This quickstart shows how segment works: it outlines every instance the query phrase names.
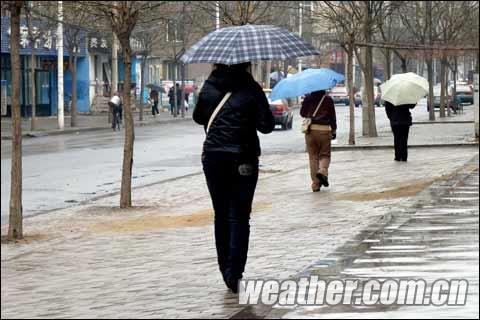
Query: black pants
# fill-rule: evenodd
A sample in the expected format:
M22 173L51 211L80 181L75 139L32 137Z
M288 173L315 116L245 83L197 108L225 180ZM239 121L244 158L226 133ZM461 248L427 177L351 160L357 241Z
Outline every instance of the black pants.
M152 115L154 115L159 114L158 105L158 101L154 101L152 107Z
M408 157L408 138L410 126L406 125L397 125L392 127L393 134L394 136L395 156L395 160L400 161L407 161Z
M225 281L235 281L241 279L246 265L249 241L250 227L249 223L251 207L258 178L258 157L244 157L236 154L205 152L202 157L203 167L212 201L215 213L215 236L219 268Z

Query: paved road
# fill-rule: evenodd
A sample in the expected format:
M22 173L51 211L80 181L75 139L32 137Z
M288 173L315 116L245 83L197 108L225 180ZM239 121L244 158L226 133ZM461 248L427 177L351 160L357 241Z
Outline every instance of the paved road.
M23 201L25 216L75 205L79 202L118 191L120 187L123 150L123 134L107 131L95 132L28 139L24 140L23 150L24 154L23 161L24 186ZM204 134L202 128L189 121L136 128L135 157L133 176L133 186L137 187L187 175L201 171L200 156ZM304 152L304 139L300 132L300 117L295 109L294 129L289 131L277 130L269 135L260 135L264 154L299 152ZM11 141L1 141L1 199L9 199L11 154ZM339 142L347 140L349 118L347 106L337 106L338 127L338 138ZM377 127L379 132L388 131L389 127L383 108L377 108ZM8 201L1 201L1 224L7 223ZM415 119L427 119L428 115L423 107L417 107L415 111ZM361 131L361 110L356 108L356 124L357 132Z
M23 160L24 188L23 200L25 216L74 205L79 202L119 190L121 178L121 167L123 152L123 133L115 133L107 131L68 135L45 137L24 140L24 156ZM204 134L201 127L190 121L136 128L135 157L133 183L134 187L157 182L186 175L200 171L200 155ZM303 137L299 132L300 123L297 109L293 129L289 131L278 130L269 135L261 136L261 142L265 153L280 152L301 152L304 148ZM11 146L9 141L2 141L1 182L1 191L2 199L9 199ZM7 222L8 201L1 201L1 224ZM339 119L347 116L347 107L338 107ZM346 126L340 125L341 132L346 134ZM379 126L383 126L385 121L379 120Z

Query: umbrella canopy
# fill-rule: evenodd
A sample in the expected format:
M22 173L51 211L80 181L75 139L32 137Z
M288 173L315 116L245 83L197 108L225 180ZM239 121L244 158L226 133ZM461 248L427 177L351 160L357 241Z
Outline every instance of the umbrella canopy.
M389 102L394 105L415 104L428 93L429 85L428 80L414 73L405 73L403 74L397 74L392 76L390 80L380 86L382 93L382 99Z
M152 90L155 90L162 93L166 93L165 89L161 86L153 84L147 84L146 87Z
M317 55L320 53L301 38L285 29L273 26L265 25L244 25L219 29L207 35L189 49L180 59L185 63L218 63L230 65L253 61L278 59L283 60L306 56Z
M325 68L319 69L308 69L302 72L296 74L279 82L273 89L271 96L271 99L275 100L285 98L301 96L305 94L321 90L326 90L332 88L338 83L344 80L344 76L332 70Z

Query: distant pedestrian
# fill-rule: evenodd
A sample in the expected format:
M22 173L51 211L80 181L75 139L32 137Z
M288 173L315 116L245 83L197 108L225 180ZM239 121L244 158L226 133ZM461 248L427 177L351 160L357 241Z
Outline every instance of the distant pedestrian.
M175 87L176 87L176 94L177 100L176 98L177 103L176 110L178 116L180 113L181 108L184 106L184 102L182 99L182 91L180 86L181 85L177 83Z
M110 111L112 114L112 128L115 132L116 129L120 130L121 117L122 109L122 101L118 92L115 92L108 104L109 106Z
M175 113L175 104L174 91L174 87L172 86L169 90L168 94L169 100L170 109L171 115L174 115Z
M152 106L152 114L154 117L158 114L159 114L158 106L159 100L159 92L156 90L152 89L150 93L150 98Z
M258 178L258 158L260 154L260 147L257 130L265 134L272 132L274 127L274 119L269 107L266 97L261 88L248 71L250 62L238 65L229 66L223 65L215 65L214 69L205 83L200 93L198 101L193 113L193 118L196 123L204 126L206 133L202 156L203 169L205 174L215 213L215 236L219 268L223 276L226 286L234 292L238 291L238 282L242 277L247 259L250 229L249 222L253 199Z
M311 187L313 192L318 192L322 186L329 187L328 175L328 171L331 160L331 140L336 140L336 132L337 128L335 106L332 98L323 90L312 93L306 96L302 104L300 112L302 117L311 119L310 130L304 134L309 157L310 167L310 172L312 183Z
M186 112L188 112L189 104L189 94L185 92L185 108Z
M408 159L408 139L410 126L412 125L412 116L410 110L414 108L415 104L404 105L400 105L396 106L385 100L385 109L388 117L390 121L391 127L394 137L395 157L395 161L399 161L406 162Z

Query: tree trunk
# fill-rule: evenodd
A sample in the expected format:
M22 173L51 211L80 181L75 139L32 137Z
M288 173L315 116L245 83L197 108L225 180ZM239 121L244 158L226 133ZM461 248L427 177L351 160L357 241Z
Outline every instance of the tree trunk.
M177 79L177 63L175 60L174 64L173 81L173 85L174 103L174 117L177 117L178 112L177 89L176 83Z
M35 70L35 54L33 49L32 47L31 58L31 103L32 105L31 126L30 130L32 131L36 130L36 120L37 122L36 115L36 91Z
M285 60L284 62L283 60L283 72L284 78L286 78L288 73L289 60ZM291 98L287 98L287 103L289 108L293 107L292 106L292 102Z
M408 72L407 67L407 59L403 57L400 57L401 63L401 65L402 73L406 73Z
M445 79L446 86L447 90L446 95L447 103L446 101L447 116L450 117L451 115L451 110L450 106L452 105L451 96L450 97L448 90L449 92L448 80L449 82L449 77L451 70L446 69L450 72L446 72Z
M143 56L141 62L141 83L140 100L139 107L140 105L139 116L139 121L143 121L144 119L144 103L145 83L145 76L146 60Z
M57 109L57 115L58 129L63 130L64 128L64 69L64 56L63 33L63 2L58 0L58 23L56 40L57 52Z
M373 58L372 47L364 47L365 53L364 73L365 77L365 88L367 100L368 126L368 137L376 137L378 136L376 128L375 113L375 104L374 95L373 62ZM370 12L369 4L365 2L365 17L363 29L364 36L367 43L370 43L372 38L372 12Z
M433 104L433 75L432 56L432 52L428 51L427 62L427 68L429 87L428 106L429 104L429 121L435 121L435 116ZM426 9L426 19L428 38L428 44L431 46L433 42L432 35L432 1L425 1Z
M456 97L457 93L456 89L457 89L456 83L457 85L458 69L458 59L455 55L454 60L454 64L453 83L453 91L452 93L453 105L456 111L457 107L457 99Z
M71 61L72 83L72 89L71 108L70 112L71 114L71 127L75 127L78 125L77 122L77 58L76 53L71 53Z
M441 65L440 76L441 80L440 84L441 88L440 93L440 118L444 118L446 116L445 107L445 92L446 86L445 81L446 67L446 63L445 58L442 57L441 61Z
M181 117L184 118L185 116L185 65L182 61L181 68L181 109Z
M357 60L360 66L361 76L361 84L362 90L361 90L362 122L362 136L368 136L369 132L368 109L368 103L366 95L366 89L365 60L365 52L362 47L361 52L355 51L356 57L357 55Z
M118 88L118 41L117 37L114 32L113 34L112 49L112 60L111 75L111 79L112 83L110 93L110 97L113 97L114 93L117 92ZM112 114L109 106L109 111L107 117L108 119L108 123L111 123L112 119Z
M390 79L392 74L391 65L392 56L391 54L391 50L387 49L385 51L385 81L389 80Z
M272 65L271 61L268 60L266 63L265 78L265 88L270 89L270 74L272 69Z
M134 123L131 108L131 92L130 88L131 84L131 57L130 36L123 36L123 38L119 39L122 43L125 67L124 68L123 104L123 109L125 128L125 137L124 150L123 165L121 189L120 208L128 208L132 206L131 195L132 165L133 167L134 136Z
M9 222L9 226L7 238L10 240L23 239L22 195L22 147L21 124L20 95L20 75L21 71L20 66L20 17L23 1L16 1L10 4L10 14L11 12L10 24L11 32L10 37L12 81L11 109L12 117L12 147L11 170L11 181Z
M347 83L349 98L349 118L350 122L349 133L349 145L355 145L355 108L353 78L353 46L352 44L347 47Z

